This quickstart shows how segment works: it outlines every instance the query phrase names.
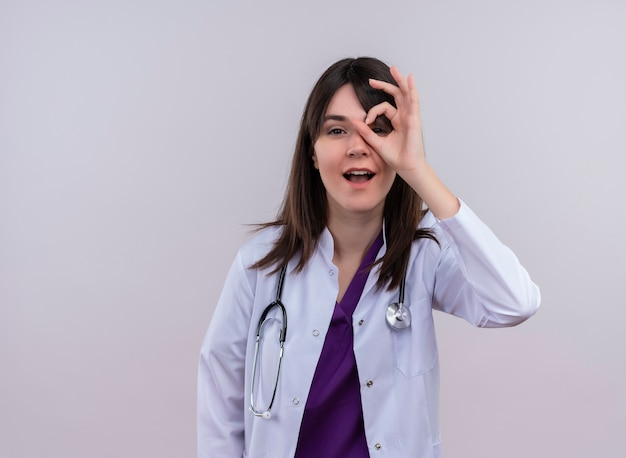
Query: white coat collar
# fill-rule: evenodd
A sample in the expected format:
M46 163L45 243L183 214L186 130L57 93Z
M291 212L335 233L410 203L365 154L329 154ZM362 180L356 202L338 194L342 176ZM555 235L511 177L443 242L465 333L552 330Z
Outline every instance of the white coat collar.
M334 254L334 239L327 226L325 227L318 240L318 249L320 253L327 262L334 265L332 262ZM362 294L365 295L370 289L376 285L380 270L380 265L370 271ZM376 257L376 260L380 259L386 252L387 242L384 219L382 224L383 244Z

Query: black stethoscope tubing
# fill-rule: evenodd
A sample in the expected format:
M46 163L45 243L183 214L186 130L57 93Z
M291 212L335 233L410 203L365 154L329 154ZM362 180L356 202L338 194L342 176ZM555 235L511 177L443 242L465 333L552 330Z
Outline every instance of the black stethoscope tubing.
M271 417L271 410L275 400L287 331L287 314L286 309L282 301L282 292L286 275L287 265L284 265L280 272L274 301L267 306L263 311L259 319L257 327L255 347L253 361L250 400L249 410L255 415L268 419ZM256 379L256 369L258 358L258 352L263 328L268 320L267 316L276 306L280 309L282 316L282 324L279 336L279 355L273 391L268 407L264 411L259 410L254 407L254 391ZM386 311L386 320L389 326L395 330L402 330L408 328L411 324L411 317L410 310L404 307L404 303L406 276L405 272L400 284L398 296L398 302L389 304Z
M271 411L276 395L285 342L287 330L287 314L286 309L281 299L287 265L281 269L277 286L275 300L265 308L260 317L257 328L255 347L253 361L251 386L250 395L250 404L249 409L255 416L259 416L268 419L271 417ZM279 354L273 391L268 408L262 411L258 410L254 407L254 398L256 375L256 369L258 358L258 354L263 326L267 323L267 316L274 307L278 307L281 311L283 320L279 337Z

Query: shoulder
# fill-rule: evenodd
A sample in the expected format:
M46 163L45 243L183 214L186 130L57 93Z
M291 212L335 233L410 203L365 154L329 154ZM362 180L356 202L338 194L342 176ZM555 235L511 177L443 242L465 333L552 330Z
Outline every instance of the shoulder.
M274 246L276 242L283 230L282 226L274 226L265 228L256 233L246 242L242 246L239 251L239 256L246 267L247 267L255 263L265 256Z
M271 227L263 229L256 233L240 247L232 264L229 276L232 278L231 282L234 288L241 289L243 284L250 295L254 295L259 276L264 275L265 269L261 270L253 267L255 263L262 259L273 247L282 230L282 227Z
M441 246L445 243L445 236L439 220L438 220L429 209L424 215L420 221L417 229L424 231L429 231L432 236L436 239L438 243L433 244ZM416 241L423 240L422 238L416 240ZM429 237L425 240L431 240Z
M486 225L472 210L465 202L459 199L460 205L459 211L452 217L441 220L437 219L429 210L420 221L419 228L430 230L432 234L437 240L442 252L451 246L464 245L471 241L478 242L482 241L485 242L494 240L492 232Z
M459 199L460 206L458 212L452 217L442 220L437 219L430 210L426 212L419 225L418 228L429 229L439 233L448 233L458 228L469 230L473 229L478 226L483 225L482 221L478 218L469 206L463 201Z
M437 220L430 210L428 210L422 217L418 226L418 229L434 229L437 224Z
M463 200L459 199L460 206L458 212L452 217L442 220L437 219L433 213L429 210L424 214L417 228L428 230L434 236L438 243L428 245L438 245L438 252L445 251L450 245L455 243L456 239L461 239L474 236L478 232L483 230L484 224L474 213L468 205ZM417 242L424 239L418 239Z
M439 258L449 245L448 241L438 219L433 214L430 210L424 214L419 223L417 230L423 232L428 231L429 236L423 236L414 240L412 244L412 252L411 256L413 259L422 258L430 259L431 262L437 263Z

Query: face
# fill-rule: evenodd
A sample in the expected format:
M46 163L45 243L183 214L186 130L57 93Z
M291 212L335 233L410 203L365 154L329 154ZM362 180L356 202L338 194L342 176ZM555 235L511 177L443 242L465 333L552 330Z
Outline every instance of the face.
M329 207L329 219L342 216L370 216L382 219L385 199L392 185L396 175L365 141L355 128L354 121L364 121L366 114L351 85L344 85L338 89L332 98L325 113L320 133L314 145L313 163L319 172L326 191ZM386 135L389 129L382 123L377 122L371 127L380 135Z

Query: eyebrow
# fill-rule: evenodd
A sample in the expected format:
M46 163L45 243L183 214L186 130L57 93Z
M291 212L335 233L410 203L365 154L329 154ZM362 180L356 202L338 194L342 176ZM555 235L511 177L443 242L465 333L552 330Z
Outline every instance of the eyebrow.
M327 115L323 117L323 122L332 121L339 121L343 122L348 121L348 118L346 116L340 115Z

